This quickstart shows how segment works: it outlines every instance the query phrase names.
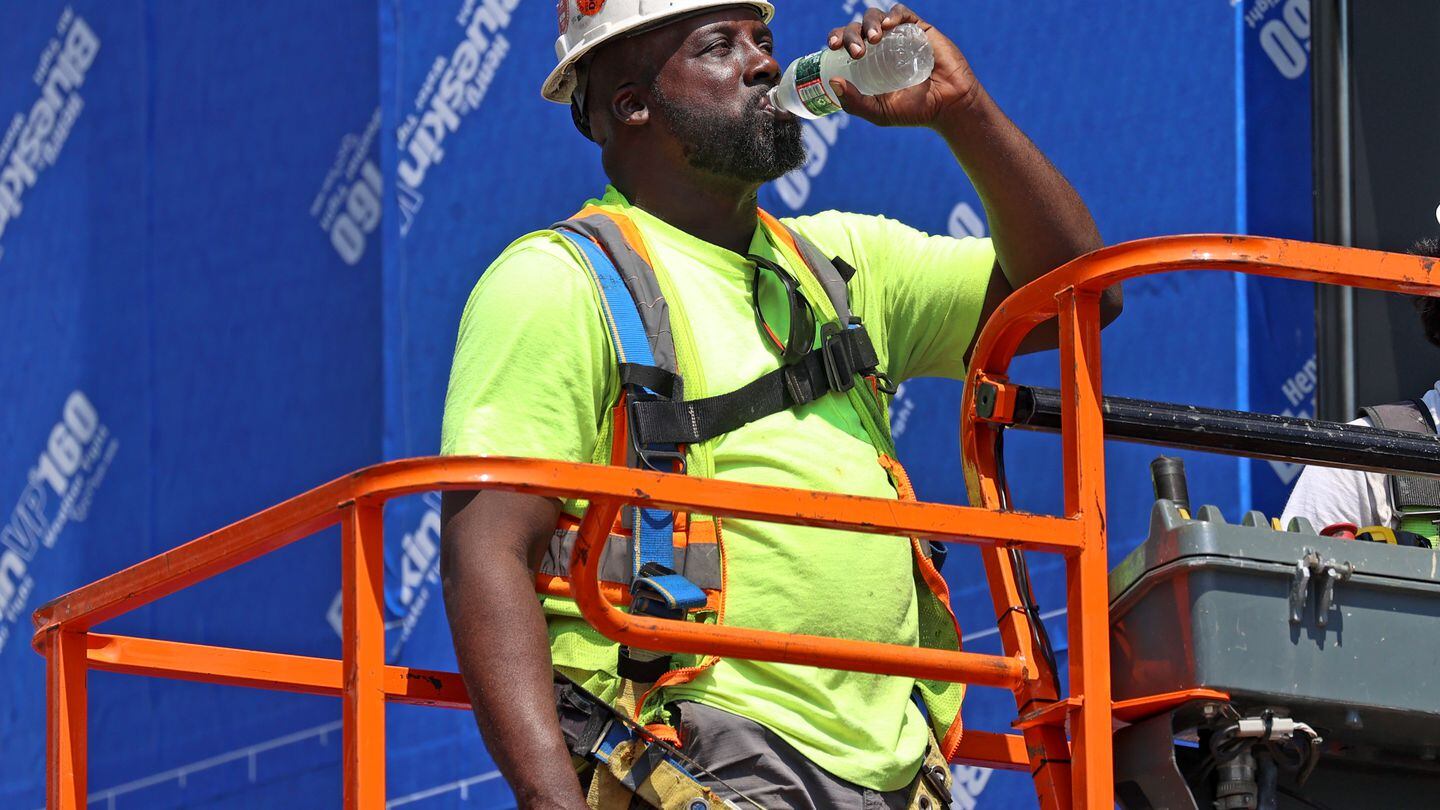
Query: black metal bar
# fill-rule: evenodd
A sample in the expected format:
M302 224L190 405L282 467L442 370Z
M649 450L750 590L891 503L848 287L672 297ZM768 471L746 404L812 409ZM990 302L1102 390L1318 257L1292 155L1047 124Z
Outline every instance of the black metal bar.
M1414 474L1440 477L1440 437L1355 425L1106 396L1103 403L1106 438L1241 456L1379 472ZM1034 430L1059 431L1061 418L1061 399L1059 390L1017 386L1014 427Z

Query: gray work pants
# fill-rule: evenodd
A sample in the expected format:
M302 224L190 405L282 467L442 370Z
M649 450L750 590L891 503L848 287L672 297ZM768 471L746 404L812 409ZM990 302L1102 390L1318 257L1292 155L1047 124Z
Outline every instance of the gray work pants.
M832 775L811 762L770 730L751 720L701 704L685 701L670 705L683 745L682 750L725 783L700 775L701 781L743 810L754 810L755 805L736 795L726 784L767 810L906 810L912 788L885 793L861 787Z

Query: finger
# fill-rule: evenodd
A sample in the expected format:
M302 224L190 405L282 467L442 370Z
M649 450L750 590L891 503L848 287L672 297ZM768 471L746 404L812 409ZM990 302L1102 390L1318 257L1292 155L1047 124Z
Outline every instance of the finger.
M887 15L879 9L869 8L866 12L860 25L865 40L871 44L881 42L885 29L883 23Z
M863 37L860 23L853 23L845 27L842 37L845 47L852 58L857 59L863 57L866 51L866 45Z
M844 39L845 27L837 27L831 31L827 41L829 49L834 50L838 50L842 48L844 44Z
M903 4L895 4L885 16L883 23L884 28L887 32L897 26L908 23L922 24L921 18L913 11Z

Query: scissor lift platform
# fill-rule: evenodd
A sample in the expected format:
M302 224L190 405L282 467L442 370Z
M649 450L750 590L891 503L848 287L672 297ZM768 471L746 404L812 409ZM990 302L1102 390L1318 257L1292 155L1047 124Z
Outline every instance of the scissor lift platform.
M388 499L427 491L491 489L591 501L574 553L574 596L587 622L620 643L646 649L719 655L959 682L1011 690L1017 702L1016 734L967 730L953 761L1031 772L1044 810L1114 807L1112 724L1142 721L1194 700L1224 700L1225 693L1202 688L1113 699L1105 522L1105 409L1101 393L1100 294L1125 279L1169 271L1211 269L1428 295L1440 294L1429 259L1253 237L1185 236L1126 243L1077 259L1011 295L986 326L974 352L962 409L962 448L971 507L886 500L738 484L626 469L526 459L454 458L391 462L359 471L56 599L36 611L34 645L48 660L47 806L75 810L87 806L86 672L101 670L342 697L345 805L350 808L381 808L385 802L385 703L394 702L470 708L459 676L384 664L382 509ZM1005 653L986 655L692 623L629 615L606 599L598 579L599 550L619 509L629 505L969 544L980 546ZM337 524L342 527L343 657L333 660L96 633L104 622ZM999 436L1015 419L1021 388L1007 380L1008 364L1031 328L1053 317L1059 321L1061 379L1057 417L1062 438L1065 502L1063 517L1010 512L997 466ZM1070 657L1064 697L1056 692L1059 677L1038 647L1039 629L1025 607L1020 551L1059 553L1066 561Z

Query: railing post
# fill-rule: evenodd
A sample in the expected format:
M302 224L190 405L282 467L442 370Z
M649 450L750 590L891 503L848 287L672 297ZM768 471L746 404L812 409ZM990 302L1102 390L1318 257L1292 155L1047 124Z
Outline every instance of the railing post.
M1014 568L1007 549L996 547L982 550L982 557L989 582L1003 648L1007 655L1021 656L1040 672L1040 677L1025 682L1014 690L1018 708L1022 715L1036 708L1036 704L1057 700L1052 684L1049 663L1032 643L1032 626L1027 615L1011 608L1022 603ZM1070 806L1072 787L1071 765L1068 743L1063 726L1037 725L1024 729L1023 735L1031 761L1031 773L1041 810L1056 810ZM1037 615L1033 621L1042 621Z
M47 664L47 807L51 810L83 810L87 804L87 656L86 633L57 629L51 631L45 645Z
M1073 797L1076 808L1112 808L1114 804L1108 605L1104 444L1101 399L1101 359L1099 294L1068 288L1058 296L1062 393L1062 433L1066 514L1081 519L1084 544L1078 553L1067 557L1067 589L1070 654L1070 692L1081 701L1072 721Z
M383 528L381 503L361 501L345 506L342 528L343 670L344 807L350 810L382 808L386 800L385 719L386 702L384 688L385 645L383 607Z

